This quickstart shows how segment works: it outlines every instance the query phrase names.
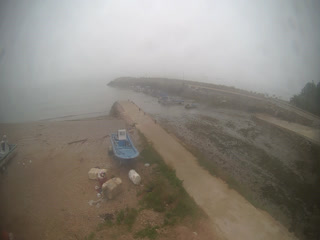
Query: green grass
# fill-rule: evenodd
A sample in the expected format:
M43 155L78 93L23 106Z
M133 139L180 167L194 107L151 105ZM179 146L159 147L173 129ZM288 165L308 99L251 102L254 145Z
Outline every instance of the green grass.
M176 175L175 170L167 166L160 155L157 152L150 143L148 143L145 137L142 133L139 132L140 138L142 142L145 146L143 150L142 150L140 154L143 162L157 165L157 168L155 169L157 173L160 173L160 175L168 180L171 185L179 188L183 188L182 185L182 181L177 178Z
M89 235L84 238L84 240L94 240L95 238L95 233L93 232L92 231Z
M100 231L106 228L112 227L114 224L111 220L107 220L103 223L100 223L97 228L96 231Z
M134 238L145 238L154 239L158 236L158 232L156 230L160 227L156 226L152 227L150 225L145 228L141 230L136 233L135 232Z
M127 226L127 228L130 232L135 222L139 212L137 209L133 208L126 208L120 210L115 213L115 220L108 219L103 223L99 224L96 230L99 231L104 230L102 229L113 227L116 225L120 225Z
M134 223L138 215L138 210L133 208L126 208L121 210L116 213L116 224L119 225L123 224L127 226L129 230L131 230Z
M134 224L136 219L138 215L138 210L137 210L133 208L127 208L126 213L125 219L124 220L124 224L127 225L129 230L131 230L133 225Z
M119 225L123 223L125 215L124 209L121 209L120 211L116 213L116 223Z
M165 225L172 225L188 216L194 218L200 217L205 215L203 211L198 207L194 201L183 188L182 181L177 178L174 170L165 164L162 158L153 147L146 139L143 134L140 133L140 138L145 147L140 154L143 161L155 165L154 169L155 179L146 185L142 193L138 193L141 197L140 203L143 207L151 209L158 212L165 212Z

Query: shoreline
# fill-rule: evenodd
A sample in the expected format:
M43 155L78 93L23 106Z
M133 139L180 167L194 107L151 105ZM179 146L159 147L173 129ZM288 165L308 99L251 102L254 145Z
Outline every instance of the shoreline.
M64 121L83 120L99 117L105 117L110 116L110 114L106 112L93 112L91 113L80 114L70 115L60 116L56 117L48 118L37 120L21 122L0 122L0 126L2 124L25 124L39 122L47 122Z

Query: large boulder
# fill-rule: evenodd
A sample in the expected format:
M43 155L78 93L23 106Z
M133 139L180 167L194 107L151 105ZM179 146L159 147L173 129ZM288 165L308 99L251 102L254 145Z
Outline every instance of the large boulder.
M109 180L102 185L102 192L104 197L109 199L113 199L121 192L122 180L119 178L113 178Z

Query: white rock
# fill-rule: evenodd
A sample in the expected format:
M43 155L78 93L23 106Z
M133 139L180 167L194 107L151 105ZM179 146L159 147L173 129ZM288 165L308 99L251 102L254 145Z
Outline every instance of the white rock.
M89 179L93 180L97 180L99 174L101 173L105 173L105 174L107 173L107 169L91 168L89 172L88 171L88 175Z
M130 180L136 185L140 184L141 180L141 178L139 174L133 169L130 170L128 175Z

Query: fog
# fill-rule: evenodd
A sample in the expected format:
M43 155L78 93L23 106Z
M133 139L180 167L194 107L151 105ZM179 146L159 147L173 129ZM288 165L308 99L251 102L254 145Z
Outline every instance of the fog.
M3 116L5 109L18 107L20 101L33 105L47 95L53 96L47 101L54 102L59 96L54 92L72 92L73 86L83 86L83 90L78 93L84 94L88 85L94 85L98 88L104 87L107 82L121 76L181 78L227 85L250 90L277 95L285 99L300 91L304 84L310 81L318 82L320 78L320 1L282 0L257 1L253 0L213 1L81 1L77 0L59 1L8 1L1 1L0 11L0 111Z

